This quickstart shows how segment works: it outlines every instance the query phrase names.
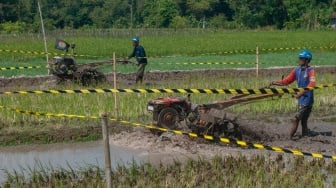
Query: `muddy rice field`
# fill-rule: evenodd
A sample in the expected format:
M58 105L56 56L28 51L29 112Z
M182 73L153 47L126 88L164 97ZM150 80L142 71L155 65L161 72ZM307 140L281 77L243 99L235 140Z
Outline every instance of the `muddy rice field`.
M267 117L261 114L259 119L250 120L244 117L240 118L239 123L243 133L243 140L254 143L260 143L273 146L277 146L292 149L297 149L308 152L314 152L332 155L336 155L336 116L329 115L324 117L315 117L313 112L308 126L314 134L313 136L300 138L296 140L289 140L290 120L294 114L275 114L271 117ZM183 156L195 156L199 155L209 157L216 155L224 155L236 154L249 155L253 153L270 155L270 152L259 151L247 149L241 149L236 146L229 146L224 144L208 142L201 139L192 139L185 136L173 135L165 133L160 137L151 134L150 131L143 128L126 129L120 128L111 137L111 143L120 146L130 149L139 149L148 154L168 156L180 157ZM151 88L160 85L168 80L179 80L187 76L194 75L209 75L214 76L218 75L255 77L255 70L251 69L229 69L227 70L210 70L188 71L179 71L165 72L155 71L146 73L146 87ZM28 90L51 88L54 78L51 76L27 77L4 78L0 79L0 91L11 91L13 87ZM75 137L88 134L94 134L99 135L100 131L99 127L79 130L78 129L72 130L61 129L56 132L46 132L40 134L50 134L51 137L57 138L53 141L60 142L67 137ZM278 77L289 72L293 68L272 68L260 70L260 76L265 77ZM118 84L131 88L134 74L118 74ZM336 67L316 67L316 71L320 74L327 73L335 74ZM112 83L114 75L108 74L108 81ZM2 139L5 137L13 137L15 140L15 135L1 135ZM299 127L298 136L300 132L301 127Z

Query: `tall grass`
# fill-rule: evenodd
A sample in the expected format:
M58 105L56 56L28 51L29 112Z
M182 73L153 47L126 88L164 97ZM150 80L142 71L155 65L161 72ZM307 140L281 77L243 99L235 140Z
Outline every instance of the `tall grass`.
M249 67L254 67L254 65L176 65L168 63L183 62L212 62L216 61L255 62L255 54L237 54L229 56L199 56L200 54L213 53L243 49L247 50L254 49L257 45L261 48L317 46L334 46L334 31L313 32L301 31L274 31L270 32L260 31L246 31L240 32L222 31L196 32L189 35L185 32L169 34L170 30L161 35L139 31L142 43L146 48L149 57L158 56L176 55L178 57L150 58L148 70L176 70L215 69ZM97 115L102 111L114 113L114 101L113 94L107 94L25 95L1 96L0 105L32 111L84 115ZM77 53L100 56L104 59L111 57L113 51L119 56L123 57L131 51L130 36L126 34L117 38L118 33L95 36L88 36L83 33L76 35L65 34L67 41L77 43ZM256 80L243 76L239 78L225 77L215 77L207 75L196 75L177 81L162 81L147 87L180 88L259 88L268 85L269 80L276 78L267 77ZM42 117L30 116L2 110L0 128L2 132L8 132L28 130L34 125L41 127L63 127L84 124L96 124L94 120L79 120L57 119L50 117ZM145 110L148 99L169 95L165 94L118 94L118 118L145 123L151 123L151 115ZM284 97L261 101L248 105L238 105L228 109L238 114L243 114L249 118L253 118L274 113L288 114L295 111L296 101L290 98L290 94ZM3 36L1 40L1 48L12 49L43 50L43 45L40 36L23 37L17 36ZM45 65L44 56L36 56L0 52L0 67L14 66ZM316 116L330 115L334 113L335 109L330 101L334 101L335 87L316 91L316 101L313 112ZM262 51L260 57L261 67L296 65L297 52L266 53ZM313 65L331 65L335 56L334 49L325 49L323 50L314 50ZM6 76L47 74L45 69L32 69L21 71L2 71L0 74ZM228 97L228 95L192 95L192 100L199 104L206 103ZM317 75L318 83L335 83L334 75ZM71 85L53 87L46 84L37 89L77 89L82 87L77 85ZM118 72L134 72L137 67L128 65L118 67ZM56 35L49 36L48 45L51 50L53 46L53 39ZM79 64L99 59L78 59ZM105 72L110 72L112 66L104 66L100 68ZM97 87L106 88L111 88L106 84ZM128 88L128 85L120 85L119 88ZM62 33L58 36L63 37Z
M335 45L334 31L244 31L236 32L219 30L215 31L210 30L206 31L196 32L192 29L189 33L186 31L176 32L171 30L161 31L156 33L148 30L126 31L121 35L118 30L116 32L110 31L101 34L91 35L86 35L91 31L74 31L72 35L69 31L60 32L60 34L51 33L48 39L48 47L50 52L62 53L53 49L55 37L65 37L66 41L77 43L76 54L99 56L95 57L76 58L79 63L85 63L89 61L104 60L108 60L112 58L112 53L116 52L117 57L122 58L131 53L132 49L130 38L134 35L130 33L138 33L141 38L141 43L146 49L149 62L148 70L188 70L213 68L217 69L226 68L254 67L254 65L193 65L181 66L168 63L185 62L255 62L255 52L245 52L232 55L223 54L223 52L239 50L254 50L258 45L260 49L260 62L264 64L260 67L281 66L293 65L296 61L297 53L299 49L292 51L264 51L261 49L288 47L302 48L323 46L328 47ZM27 37L18 35L20 36L3 36L1 42L1 49L42 51L45 49L40 35ZM33 55L17 53L12 53L0 52L0 67L5 67L35 65L45 65L45 55ZM335 59L335 48L330 49L312 49L314 56L314 63L317 65L332 65L333 59ZM16 75L27 75L46 74L46 70L41 69L39 70L28 70L16 72L10 71L0 72L1 75L9 76ZM133 72L135 68L130 66L119 66L119 72ZM104 70L110 72L112 67L105 67Z
M110 112L114 116L114 98L112 93L105 93L103 94L44 94L38 95L34 94L22 95L3 95L0 99L0 104L4 106L37 112L44 112L72 114L91 116L98 116L100 112ZM148 87L161 88L256 88L261 88L267 85L272 78L261 78L258 80L243 76L238 79L226 76L220 77L204 75L187 76L181 80L177 81L170 81L159 83L159 86L154 84ZM276 97L258 101L251 104L237 105L227 109L237 114L244 114L245 117L254 118L258 115L270 115L274 113L281 114L293 113L296 108L296 100L289 94L285 94L282 98ZM146 108L147 102L151 99L164 96L170 96L173 94L148 94L120 93L118 96L118 118L138 122L147 123L151 123L151 114L147 112ZM11 111L1 110L3 127L14 127L21 124L29 126L37 124L49 124L48 121L54 123L54 117L39 117L20 114ZM328 88L320 90L316 90L315 93L314 115L319 116L332 115L335 111L333 104L329 101L334 101L335 97L332 93L336 92L335 88ZM195 94L191 96L193 103L201 104L219 100L229 97L231 95L217 95ZM336 83L335 79L331 74L317 75L318 83ZM80 85L67 85L67 86L48 87L53 89L69 89L69 86L73 89L81 89ZM57 122L70 124L79 120L71 120L57 119ZM129 85L120 84L118 88L129 88ZM111 88L111 86L105 84L97 87L104 88ZM42 88L47 90L48 86ZM181 96L181 94L176 94L176 96Z
M332 46L335 44L334 31L246 31L236 32L220 30L216 32L204 32L189 34L174 32L170 35L157 35L140 31L138 32L142 44L146 47L149 57L165 55L197 55L205 53L212 53L244 49L245 50L254 50L258 45L261 49L264 48L294 47L325 46ZM89 54L99 56L111 57L113 51L121 55L127 55L130 53L131 43L130 39L133 35L132 33L127 36L117 37L107 35L99 36L86 36L84 31L83 33L65 38L70 42L76 42L78 47L77 52L80 54ZM41 38L22 38L18 37L9 37L2 41L2 48L15 49L30 49L43 51L43 43ZM61 33L49 37L48 44L49 49L53 49L54 37L63 37Z
M189 160L182 163L177 161L172 164L163 164L156 166L148 163L139 165L134 163L127 167L122 165L116 168L113 172L113 185L117 187L293 187L332 187L336 186L335 171L335 163L327 162L323 160L305 160L302 158L295 158L287 161L281 160L271 160L265 157L260 156L244 157L245 156L233 157L231 156L226 158L216 157L210 160L203 159L193 160ZM11 172L7 172L7 179L3 187L93 187L105 187L106 185L103 171L95 166L91 166L77 170L75 170L71 167L58 169L45 167L42 166L26 173L17 171Z

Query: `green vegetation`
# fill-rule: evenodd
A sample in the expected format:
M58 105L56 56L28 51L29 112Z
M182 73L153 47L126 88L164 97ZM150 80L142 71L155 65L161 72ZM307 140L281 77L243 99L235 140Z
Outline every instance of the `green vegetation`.
M239 187L290 187L294 185L299 188L308 187L332 187L336 186L335 168L335 163L330 163L323 160L313 160L309 161L302 158L295 158L287 162L283 160L271 160L264 157L257 156L253 156L249 158L243 156L235 157L230 157L223 158L217 156L211 160L200 159L196 160L189 160L184 163L176 162L171 164L155 166L151 164L144 164L140 165L133 163L129 167L119 166L113 171L113 185L117 187ZM3 187L84 187L105 187L106 183L104 179L104 174L103 170L97 167L93 166L77 169L70 168L68 169L59 169L51 167L44 167L41 165L40 169L34 169L11 172L7 172L7 179Z
M63 53L53 49L54 42L54 38L59 37L64 37L69 42L74 42L77 44L76 53L80 55L98 56L96 57L77 57L77 63L85 63L96 61L111 60L113 51L118 58L123 58L131 52L132 48L129 38L137 33L141 35L141 43L146 49L149 59L149 65L146 70L183 70L206 69L240 68L244 67L249 68L253 68L256 60L255 52L256 46L259 46L261 67L284 66L291 66L296 65L298 51L302 48L308 48L312 50L314 58L312 64L317 65L333 65L333 60L336 58L334 53L336 49L335 42L334 31L315 32L299 31L274 31L270 32L260 31L252 31L236 32L219 30L215 31L208 30L204 31L192 30L187 30L179 32L175 32L170 30L159 30L155 31L147 30L111 30L111 32L97 31L92 30L88 33L84 32L73 31L70 35L65 31L61 31L60 34L50 34L48 42L48 47L51 53ZM41 38L34 35L21 35L13 36L3 37L1 49L38 51L42 52L44 48L43 43ZM27 66L45 65L45 55L37 55L14 53L0 52L0 67ZM47 72L45 69L28 69L30 70L10 71L1 71L0 74L5 76L26 75L41 75ZM231 65L178 65L174 63L185 63L195 62L247 62L253 64ZM117 72L134 72L136 67L128 65L120 65ZM294 50L281 50L269 51L266 49L285 48L298 48ZM111 72L111 66L106 66L101 68L106 72ZM226 54L223 52L234 52L242 50L245 51L232 54ZM312 47L328 47L322 49ZM91 31L94 36L89 36Z
M147 70L190 70L201 69L252 68L256 65L177 65L173 63L194 62L255 62L255 47L259 46L261 67L286 66L296 64L298 50L268 51L263 49L286 47L314 47L325 46L334 48L318 49L313 49L313 60L312 65L332 65L335 55L335 40L333 31L316 32L298 31L274 31L270 32L260 31L233 32L220 30L216 31L208 30L186 30L177 32L164 29L160 30L101 30L92 36L88 33L75 30L68 34L64 30L58 35L49 37L66 36L67 41L77 43L76 53L80 54L97 56L101 58L78 58L78 63L84 63L109 59L113 51L117 52L117 57L125 57L131 50L130 38L134 32L142 33L141 42L146 48L149 58L149 65ZM97 115L104 110L114 115L114 100L112 94L102 94L70 95L22 95L4 96L0 98L0 105L32 111L84 115ZM269 81L281 77L284 72L278 75L274 75L256 80L250 78L242 74L239 79L225 76L197 75L185 77L178 81L161 80L160 82L138 87L163 88L260 88L268 85ZM3 135L10 135L14 132L23 135L32 130L32 125L39 126L41 130L52 130L56 128L74 127L78 129L83 125L97 125L96 120L70 120L30 116L3 110L0 128ZM165 95L149 94L145 95L129 94L118 94L118 117L135 122L150 123L150 115L146 110L146 103L150 99ZM243 113L252 118L262 113L266 116L275 113L290 113L294 111L297 102L286 94L283 98L256 103L252 105L240 105L230 108L235 113ZM43 51L42 39L34 34L28 35L4 36L1 48L14 50L14 49ZM15 66L44 65L44 55L34 55L0 52L1 67ZM335 87L316 91L317 96L313 114L322 116L333 114L335 110L330 102L334 100L331 93L335 92ZM14 71L0 71L2 76L28 75L32 76L46 74L46 69L30 69ZM205 103L228 97L219 95L193 95L192 100L196 103ZM71 84L54 86L46 83L35 89L82 89L81 85ZM335 79L331 74L317 75L318 84L335 83ZM20 143L34 143L35 137L28 139L21 137L18 142L12 142L11 139L2 141L6 146ZM118 65L118 72L134 72L137 67L130 65ZM223 52L237 50L253 51L227 55L223 55ZM109 65L99 67L105 72L111 72L112 67ZM11 90L18 90L28 88L20 84L11 88ZM45 135L45 143L54 142L61 139L50 139ZM118 88L130 88L126 83L121 83ZM111 85L105 84L96 87L105 88L111 88ZM53 40L48 40L49 49L53 48ZM98 138L88 135L81 140ZM43 131L37 131L37 135L44 135ZM160 58L155 56L166 56Z
M214 53L218 55L226 55L221 53L228 51L241 50L254 50L258 45L262 54L261 48L269 49L285 47L297 47L301 48L306 47L310 47L331 46L335 47L335 31L244 31L240 32L219 30L215 31L210 30L200 31L191 29L184 32L176 32L168 30L163 30L152 33L146 30L131 30L125 31L127 35L118 33L114 34L113 30L106 33L93 30L86 32L75 32L69 35L67 31L60 31L60 33L50 34L48 42L48 48L53 49L54 43L54 38L59 37L63 37L69 42L75 42L77 46L76 51L79 54L107 57L111 57L113 52L116 52L118 57L122 57L128 55L131 51L131 37L134 35L139 35L141 44L145 47L149 57L164 56L172 56L176 55L183 56L200 56L204 54ZM29 37L24 35L3 37L1 48L5 49L20 50L33 50L44 51L43 39L34 35ZM18 54L8 54L8 60L14 60L19 57L23 60L33 56ZM335 49L326 49L325 51L335 51ZM323 51L318 49L317 50L311 49L317 52ZM95 36L86 36L91 33ZM39 57L43 59L44 55ZM55 52L55 49L50 51Z
M330 18L332 14L336 9L336 4L334 0L317 0L313 1L297 0L294 2L290 0L265 1L255 0L244 0L240 1L222 0L148 0L144 1L124 0L84 0L72 1L60 0L58 1L41 1L46 28L50 30L70 28L72 29L103 28L172 28L176 29L187 28L217 28L236 29L255 28L282 29L310 29L318 30L330 28ZM40 26L37 2L33 0L13 0L0 3L0 31L5 33L36 32L40 31Z
M100 112L110 112L111 116L115 116L114 109L114 99L113 94L109 93L103 94L68 94L54 95L46 94L36 95L32 94L24 95L11 95L7 96L3 95L0 99L0 104L7 107L14 108L36 112L44 112L93 116L98 116ZM1 124L0 128L4 144L35 143L48 143L62 140L67 138L56 139L45 132L56 130L70 128L78 129L85 128L83 132L79 131L79 135L84 135L83 138L96 139L100 137L90 137L90 126L96 126L100 123L96 120L84 120L34 116L23 114L19 114L11 111L1 110ZM243 75L238 79L224 75L220 76L213 76L205 74L201 75L186 76L177 81L162 81L157 83L153 83L146 87L153 88L254 88L260 88L268 85L269 80L280 78L281 72L271 77L260 78L256 80ZM263 116L269 116L275 113L284 115L293 113L296 108L296 100L292 98L288 93L281 98L267 99L250 104L233 106L229 110L237 114L244 114L244 118L254 119L255 118L259 119ZM159 97L171 95L169 94L143 94L121 93L118 96L118 118L134 122L138 122L146 124L151 122L151 115L146 109L146 105L148 100ZM327 116L336 113L333 103L329 102L334 100L335 88L328 88L321 90L316 90L316 101L314 105L314 116ZM222 99L229 97L229 95L216 95L194 94L192 97L192 101L198 104L206 103ZM336 83L335 77L330 74L317 75L318 83ZM75 84L61 85L55 87L47 86L41 86L45 89L80 89L81 87ZM76 130L73 130L73 135L63 134L72 141L77 141ZM18 138L17 142L11 142L9 135L13 135L14 133L23 137ZM38 135L35 137L23 136L32 129ZM127 84L121 84L118 88L130 88ZM111 88L111 85L100 85L99 88ZM93 130L92 134L98 133ZM26 141L25 137L30 137ZM39 135L42 135L42 140Z
M116 52L117 58L123 58L131 52L132 48L130 38L136 35L140 37L141 43L146 49L149 60L148 70L182 70L240 68L253 68L256 56L255 47L259 47L261 67L292 66L296 64L298 51L304 47L313 51L313 65L332 65L336 57L335 31L331 30L330 16L336 9L336 0L297 1L283 0L274 1L188 0L148 0L144 1L122 0L86 0L72 1L60 0L58 1L41 1L47 36L49 52L54 56L62 54L53 49L54 38L62 38L71 43L77 43L76 54L86 56L77 58L77 63L88 63L94 61L111 61L112 53ZM304 161L302 157L288 162L281 159L272 160L256 156L250 158L239 157L190 160L183 164L178 162L170 165L132 164L128 167L118 166L114 171L114 185L122 187L220 187L273 187L282 186L311 187L336 186L335 173L335 163L327 163L323 160ZM110 92L105 94L17 95L1 95L0 104L9 108L31 111L92 116L98 116L100 112L108 112L119 119L146 124L151 122L151 116L146 109L147 100L168 95L169 94L136 94L126 93L118 94L118 111L114 112L114 97ZM12 0L0 3L0 67L32 66L45 65L44 47L42 38L36 0ZM12 110L1 109L0 132L0 146L4 146L35 143L40 144L58 142L87 141L101 139L99 121L91 119L71 119L37 116L17 113ZM76 169L61 169L40 166L41 169L31 169L7 173L7 181L2 187L105 187L104 174L98 167L92 166ZM269 81L281 77L279 72L275 75L268 75L262 78L254 79L246 75L230 77L226 75L198 75L186 76L173 80L159 80L140 87L161 88L260 88L268 85ZM227 109L238 115L243 114L243 118L258 119L276 114L288 115L293 113L296 107L296 100L286 93L284 96L258 101L251 104L237 105ZM315 91L316 97L313 116L333 122L335 112L335 87ZM10 90L31 89L84 89L79 85L70 83L56 86L44 83L38 88L32 88L26 83L11 86ZM43 68L14 71L1 71L0 75L6 77L22 75L36 76L46 74L46 70ZM200 95L192 95L192 102L200 104L227 98L229 95ZM215 65L184 65L174 64L185 62L247 62L251 64ZM334 75L330 74L317 75L318 84L336 83ZM118 72L126 73L134 72L136 67L129 65L119 65ZM121 130L131 130L130 126L114 126L120 123L112 124L111 132L116 133ZM16 52L7 52L2 50L12 50L37 51L39 55ZM100 66L104 72L111 72L111 65ZM96 88L111 88L110 84L102 84ZM128 83L120 83L119 88L129 88ZM286 50L275 50L286 47L291 48Z
M146 67L146 71L155 71L192 70L224 69L231 68L255 68L255 55L249 54L244 55L240 53L239 55L225 56L210 56L188 57L183 56L179 57L153 58L149 60L149 66ZM267 68L277 66L296 66L296 61L297 52L285 52L281 53L270 53L259 55L259 68ZM313 66L333 66L336 55L332 52L316 52L314 55L314 59L312 63ZM40 68L38 69L11 70L1 71L0 75L7 77L24 75L29 76L44 75L48 74L46 68ZM37 65L45 67L45 63L41 60L31 61L33 62L20 63L10 62L4 63L0 63L2 67L21 66L37 66ZM130 64L127 65L117 64L117 72L122 73L131 73L136 71L137 67ZM106 65L96 67L106 73L113 71L112 70L112 65ZM90 60L80 60L76 62L82 63L89 62ZM213 63L211 64L200 64L198 63ZM91 60L93 62L98 60ZM213 64L215 63L221 63L219 64Z

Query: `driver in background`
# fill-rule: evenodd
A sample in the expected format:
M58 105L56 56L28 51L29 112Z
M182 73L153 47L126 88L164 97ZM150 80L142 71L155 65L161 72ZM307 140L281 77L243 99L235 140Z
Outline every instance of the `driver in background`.
M136 83L142 83L143 81L144 74L146 65L147 65L147 59L145 49L138 43L140 42L139 37L134 37L132 40L133 48L134 46L133 52L129 55L127 59L134 57L136 58L136 64L138 67L137 73L136 76Z

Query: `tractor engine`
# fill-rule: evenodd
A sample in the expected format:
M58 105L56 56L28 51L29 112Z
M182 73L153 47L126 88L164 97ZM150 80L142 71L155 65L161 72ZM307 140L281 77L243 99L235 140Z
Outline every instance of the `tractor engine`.
M153 125L170 129L174 129L178 128L178 124L182 121L186 119L188 115L191 111L191 104L188 98L170 97L166 97L168 98L160 98L152 100L151 99L148 103L147 109L152 113L153 113Z

